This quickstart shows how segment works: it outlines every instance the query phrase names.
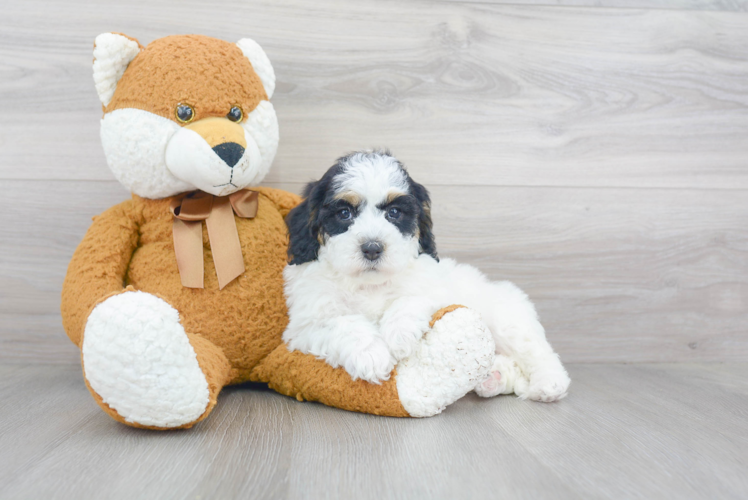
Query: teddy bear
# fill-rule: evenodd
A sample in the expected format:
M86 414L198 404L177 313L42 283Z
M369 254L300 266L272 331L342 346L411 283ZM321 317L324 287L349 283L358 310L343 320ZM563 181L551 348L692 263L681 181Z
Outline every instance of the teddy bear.
M281 338L288 321L282 274L287 262L288 232L283 218L301 201L298 195L259 185L272 165L279 139L277 116L270 101L275 87L275 72L264 50L250 38L233 43L199 35L169 36L142 46L136 39L118 33L104 33L95 38L93 68L95 87L103 108L100 133L107 164L116 178L133 196L96 217L71 259L62 289L61 312L66 335L80 348L85 383L98 405L115 420L136 427L154 429L189 428L209 415L223 386L251 381L265 383L281 394L353 411L400 417L434 416L488 377L494 354L493 340L476 312L456 305L438 311L415 353L397 365L389 378L378 385L351 378L342 368L334 368L311 355L289 350Z

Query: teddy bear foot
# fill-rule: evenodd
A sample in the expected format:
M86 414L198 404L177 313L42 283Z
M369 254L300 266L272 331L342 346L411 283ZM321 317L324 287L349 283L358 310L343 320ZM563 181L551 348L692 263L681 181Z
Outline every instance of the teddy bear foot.
M153 428L188 427L206 413L211 399L208 381L200 367L196 354L179 320L179 313L164 300L144 292L129 291L110 297L95 307L86 324L82 346L85 380L100 405L114 418L130 425Z
M479 383L487 378L494 363L494 355L495 345L491 334L478 313L470 309L462 307L449 312L436 322L420 343L412 355L397 365L397 389L400 400L405 410L413 417L426 417L436 415L449 405L475 388Z

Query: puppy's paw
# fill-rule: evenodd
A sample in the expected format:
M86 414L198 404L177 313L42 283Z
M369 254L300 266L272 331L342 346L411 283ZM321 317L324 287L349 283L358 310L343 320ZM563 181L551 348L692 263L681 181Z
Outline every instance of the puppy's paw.
M429 329L430 314L420 315L422 316L404 315L395 317L380 327L382 337L393 357L398 361L411 355L417 346L420 340Z
M497 354L488 377L475 387L475 391L478 396L487 398L502 394L508 394L513 392L517 377L520 376L519 370L514 362L502 354Z
M423 297L402 297L394 302L391 307L387 309L380 322L380 332L392 355L397 361L404 359L412 354L422 337L430 328L429 323L433 314L438 308L435 302Z
M501 372L497 370L490 372L488 377L481 382L475 389L477 395L484 398L496 396L502 392L506 386L506 383L502 376Z
M560 400L566 396L571 381L568 375L565 371L548 371L546 372L539 372L530 377L529 384L516 392L519 397L523 399L529 399L534 401L549 402Z
M395 364L395 360L390 354L389 350L385 342L378 338L374 338L372 342L365 347L354 351L347 357L343 364L344 368L351 376L353 380L361 379L371 383L379 384L384 380L388 380Z

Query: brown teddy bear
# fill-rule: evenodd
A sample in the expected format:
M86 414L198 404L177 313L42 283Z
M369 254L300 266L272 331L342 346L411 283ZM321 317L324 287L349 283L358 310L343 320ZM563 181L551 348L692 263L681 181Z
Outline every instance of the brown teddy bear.
M257 43L245 38L235 44L203 36L169 36L142 47L135 39L108 32L97 37L94 49L94 82L104 110L100 133L107 161L116 178L133 193L132 198L97 216L72 258L62 291L62 320L69 338L81 348L85 382L98 404L114 419L132 426L158 429L190 427L210 414L222 386L250 381L265 382L282 394L351 410L391 416L430 416L470 391L489 373L495 345L475 312L455 306L438 312L417 353L396 367L390 379L379 385L351 379L342 368L335 369L312 356L289 351L280 339L288 321L281 274L286 263L288 239L284 218L301 200L296 194L257 186L268 172L278 145L278 122L270 101L276 81L270 61Z

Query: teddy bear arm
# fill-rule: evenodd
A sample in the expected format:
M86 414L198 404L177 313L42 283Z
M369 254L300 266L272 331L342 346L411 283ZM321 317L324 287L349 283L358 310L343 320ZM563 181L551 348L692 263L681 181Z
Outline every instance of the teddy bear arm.
M275 204L281 214L284 218L290 211L300 203L302 199L299 195L286 191L278 189L266 187L257 187L252 189L267 197L271 201Z
M401 417L410 416L399 400L394 370L391 377L380 384L371 384L363 380L353 381L343 367L335 368L311 354L305 354L298 351L289 351L285 344L281 344L254 369L251 376L251 380L267 383L273 390L301 401L316 401L326 405L352 411L386 416Z
M132 200L128 200L113 207L96 217L75 252L68 267L62 290L61 309L63 325L71 341L80 346L83 332L90 312L97 303L114 294L122 292L125 288L124 280L132 255L138 244L138 221Z

